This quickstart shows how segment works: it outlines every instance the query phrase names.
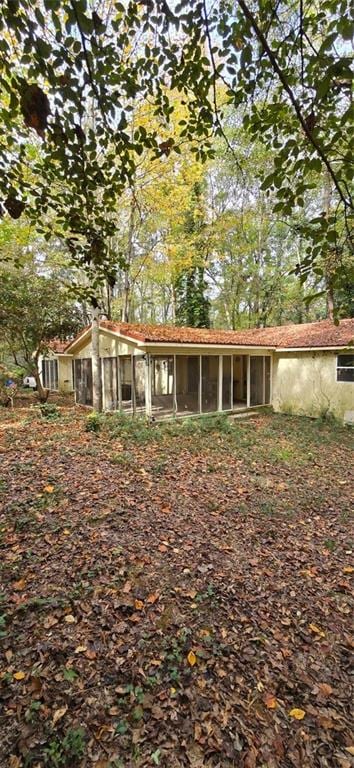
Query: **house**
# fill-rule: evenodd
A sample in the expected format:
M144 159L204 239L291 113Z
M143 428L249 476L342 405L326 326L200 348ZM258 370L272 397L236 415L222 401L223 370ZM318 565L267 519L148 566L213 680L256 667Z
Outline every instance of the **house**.
M102 371L103 407L107 410L121 409L132 414L139 413L157 417L191 415L224 411L229 412L270 404L277 411L315 416L328 413L347 421L354 421L354 319L344 319L337 326L328 320L305 324L233 331L145 325L100 321L100 352ZM88 406L92 405L91 327L87 327L56 356L58 363L58 381L74 389L76 402Z

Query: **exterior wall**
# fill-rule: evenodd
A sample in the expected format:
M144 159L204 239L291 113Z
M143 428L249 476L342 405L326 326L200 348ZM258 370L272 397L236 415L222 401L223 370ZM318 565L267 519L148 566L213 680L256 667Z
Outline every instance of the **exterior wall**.
M72 362L72 358L58 355L58 389L60 393L73 392Z
M342 420L347 411L354 411L354 384L350 382L337 382L336 377L337 354L333 351L324 351L312 352L294 352L274 353L273 360L273 392L272 403L275 411L293 413L317 417L323 414L331 414Z
M114 357L118 355L127 355L134 354L135 350L135 347L120 341L114 336L100 331L100 357ZM84 341L82 346L72 355L76 358L89 358L92 354L92 348L91 341Z

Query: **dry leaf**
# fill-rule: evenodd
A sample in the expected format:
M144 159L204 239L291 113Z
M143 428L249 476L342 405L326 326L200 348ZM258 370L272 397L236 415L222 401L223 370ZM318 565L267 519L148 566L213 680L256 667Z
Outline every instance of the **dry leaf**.
M326 697L330 696L333 692L333 688L328 684L324 683L320 683L318 686L319 689L322 695Z
M13 583L13 589L16 591L20 591L24 590L26 586L26 582L25 579L20 579L20 580Z
M142 600L136 599L134 602L135 609L140 611L141 610L144 608L144 602Z
M85 652L87 649L88 648L84 645L79 645L75 650L75 652L76 654Z
M154 604L159 598L159 594L160 593L156 592L148 595L146 602L149 604Z
M346 750L349 754L354 756L354 746L350 746L345 748L345 752Z
M52 721L53 725L55 725L65 714L68 708L69 707L65 706L61 708L56 710L54 713Z
M188 654L187 659L190 666L194 666L196 664L197 660L197 658L192 649Z
M44 491L49 494L51 494L53 493L55 489L54 486L50 485L48 485L44 487Z
M76 623L76 619L75 618L72 614L69 614L65 616L64 619L66 623L71 624Z
M354 572L354 567L348 566L347 566L343 568L343 573L350 574Z
M25 672L21 671L18 671L13 674L14 679L18 680L18 681L22 680L26 677Z
M9 768L21 768L21 758L18 757L14 755L11 755L9 761Z
M289 713L290 716L298 720L302 720L305 716L306 712L303 710L299 708L293 708Z
M58 619L51 615L50 615L44 620L43 625L45 629L49 629L58 623Z
M265 704L268 709L275 709L279 706L278 705L276 698L272 695L268 693L268 694L265 695L264 700Z
M310 624L309 625L309 629L314 633L320 636L321 637L326 637L325 632L316 625L312 623Z

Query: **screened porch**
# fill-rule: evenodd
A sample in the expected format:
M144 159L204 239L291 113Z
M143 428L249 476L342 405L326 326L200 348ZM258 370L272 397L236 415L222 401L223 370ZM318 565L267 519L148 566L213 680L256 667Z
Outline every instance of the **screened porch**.
M271 357L267 355L231 354L215 355L179 354L169 355L131 355L102 358L102 376L103 406L105 410L121 410L131 414L139 414L157 418L165 418L173 416L187 416L224 411L233 411L261 405L269 404L271 399Z

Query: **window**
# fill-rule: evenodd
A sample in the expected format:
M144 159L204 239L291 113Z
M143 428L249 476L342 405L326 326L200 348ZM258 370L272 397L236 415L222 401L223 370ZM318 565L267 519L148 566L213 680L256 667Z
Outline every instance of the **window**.
M337 381L342 382L354 382L354 353L348 354L341 354L337 356Z

